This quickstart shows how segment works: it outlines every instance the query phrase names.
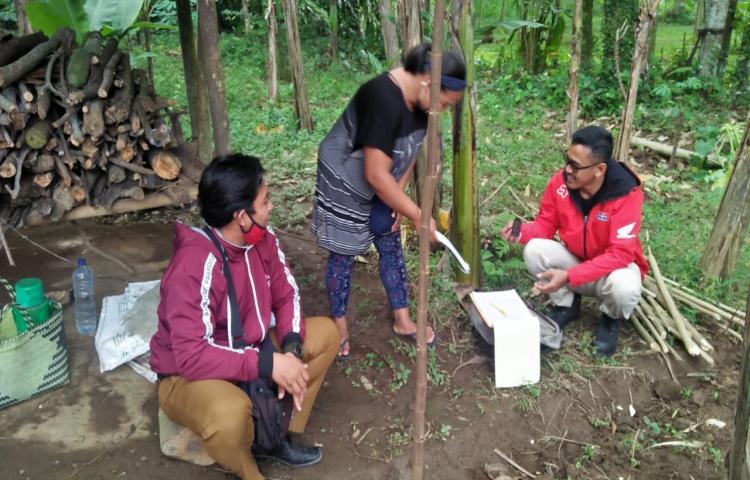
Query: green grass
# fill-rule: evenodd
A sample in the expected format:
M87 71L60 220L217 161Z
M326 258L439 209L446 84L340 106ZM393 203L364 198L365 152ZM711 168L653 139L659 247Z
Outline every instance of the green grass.
M331 62L321 54L322 48L307 44L305 54L309 93L316 129L314 133L298 132L295 127L292 87L282 57L279 100L273 104L266 99L265 62L265 37L249 38L224 34L221 46L226 75L227 93L233 150L261 156L267 170L275 204L274 223L283 228L306 229L315 179L317 146L360 84L373 75L370 66L360 63ZM564 147L560 134L564 119L565 85L549 76L537 80L552 84L550 97L538 96L534 83L522 87L509 77L495 77L480 67L478 93L477 147L481 228L484 247L493 253L489 261L497 261L498 277L525 289L530 283L519 260L520 249L515 246L508 248L499 239L499 229L514 213L531 218L531 209L519 203L536 206L551 173L561 166L559 149ZM686 171L662 169L659 174L673 177L673 183L648 191L643 224L650 234L650 244L666 275L732 305L742 306L750 279L750 247L746 241L735 272L723 282L707 282L702 278L698 264L722 196ZM175 98L180 108L186 109L183 74L177 35L158 34L154 43L157 90L164 96ZM433 286L439 293L438 308L430 311L460 315L459 309L449 300L451 287L444 275L433 275ZM450 118L445 114L442 119L446 150L443 207L451 206ZM691 27L660 25L660 35L673 47L681 42L680 31ZM416 251L406 254L416 286ZM506 184L488 203L485 199L506 179Z

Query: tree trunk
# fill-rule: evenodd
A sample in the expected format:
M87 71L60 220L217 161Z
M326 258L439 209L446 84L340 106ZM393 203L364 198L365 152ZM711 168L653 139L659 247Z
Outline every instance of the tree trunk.
M592 55L594 42L593 35L593 0L583 0L582 11L581 40L581 67L585 72L590 73L593 61Z
M204 77L207 81L208 96L215 142L214 150L216 155L221 156L226 155L231 151L230 140L230 133L225 88L224 73L220 55L220 38L215 4L214 0L198 0L198 6L199 40L198 45L201 62L205 72Z
M17 21L19 35L26 35L32 33L32 29L27 15L25 9L26 0L13 0L14 7Z
M722 37L726 22L730 0L706 0L705 9L705 20L703 26L703 40L701 46L699 65L699 73L702 78L714 78L720 75L720 64L719 59L721 51Z
M579 33L581 29L582 6L583 0L575 0L571 36L571 61L569 69L569 86L567 91L568 101L568 111L566 121L566 138L569 143L577 126L578 114L578 101L579 97L578 80L579 69L581 61L581 53L579 45Z
M338 0L329 0L329 24L330 40L329 53L331 58L335 59L337 54L338 34Z
M451 234L453 242L465 260L469 263L471 270L469 274L464 274L459 268L454 269L457 279L460 283L469 284L475 288L479 288L481 270L480 257L478 206L478 183L476 153L476 95L473 34L472 23L471 0L454 0L453 17L453 38L458 40L459 44L454 46L454 50L463 52L467 70L466 74L467 87L461 101L455 108L453 122L453 198Z
M648 53L649 36L656 17L659 0L646 0L641 8L636 41L631 70L629 89L627 95L626 106L623 113L620 130L615 151L615 158L622 162L627 162L629 153L631 129L636 106L640 76L646 62Z
M605 0L602 25L603 74L614 79L615 69L613 60L615 56L615 38L617 30L624 24L628 25L628 29L621 39L619 53L622 66L630 65L633 56L635 36L634 32L638 18L639 0Z
M750 421L750 324L746 323L744 334L744 352L741 360L735 417L735 430L732 448L729 455L729 465L728 480L750 480L750 460L747 455L750 450L750 437L748 433ZM750 310L750 290L748 295L746 312Z
M268 29L268 57L267 61L268 83L268 94L270 100L275 101L278 95L278 73L277 50L277 45L278 25L276 17L275 0L268 0L268 4L266 14L266 21Z
M425 415L427 390L427 349L426 340L428 308L428 297L427 293L429 277L430 238L429 229L434 193L437 179L438 161L440 150L438 130L439 126L439 103L443 29L445 17L445 0L436 0L434 16L430 94L430 110L426 143L428 147L428 174L421 200L421 213L419 229L419 271L417 303L417 346L416 369L416 388L414 414L414 430L412 468L412 480L420 480L424 478Z
M730 49L731 47L731 38L736 14L737 4L737 0L729 0L727 15L724 30L722 36L721 50L719 56L719 71L723 72L726 67Z
M401 30L402 43L404 47L404 54L412 48L422 42L422 35L423 35L420 10L420 0L397 0L399 18L400 22Z
M714 227L707 243L700 265L706 275L710 277L718 277L726 278L735 268L750 221L750 115L741 146L737 154L732 175L721 202Z
M738 85L740 91L744 91L747 87L750 80L750 21L744 25L742 33L742 38L738 54L735 71L735 75Z
M204 164L209 163L212 155L210 115L207 89L201 87L204 83L201 78L201 68L198 62L197 49L193 26L190 0L176 0L180 40L191 125L192 137L197 140L198 156Z
M251 17L249 11L249 0L242 0L242 12L244 23L245 34L249 36L251 29Z
M378 0L380 13L381 27L384 42L384 46L387 62L389 68L393 68L399 64L398 40L397 36L396 27L392 20L391 5L391 0Z
M305 129L312 132L314 128L312 114L311 114L308 100L301 45L298 29L296 0L283 0L283 5L284 11L289 53L295 96L295 109L298 129Z

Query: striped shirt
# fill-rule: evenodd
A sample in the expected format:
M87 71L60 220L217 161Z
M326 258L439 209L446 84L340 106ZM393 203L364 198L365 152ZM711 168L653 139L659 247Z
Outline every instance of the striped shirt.
M426 132L427 118L424 112L417 109L413 112L409 111L400 88L384 73L362 85L340 117L321 143L318 151L317 178L311 229L321 247L343 255L356 255L367 251L373 239L369 219L375 192L366 180L364 162L364 146L377 148L393 159L391 173L398 182L414 162Z

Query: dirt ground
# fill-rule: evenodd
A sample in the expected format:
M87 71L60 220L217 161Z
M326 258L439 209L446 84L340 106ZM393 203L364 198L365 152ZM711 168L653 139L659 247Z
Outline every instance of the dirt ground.
M542 382L534 387L494 390L492 365L483 359L465 314L442 319L443 311L431 311L432 320L439 319L441 340L431 364L431 385L428 401L427 479L523 478L494 451L502 452L538 478L669 479L722 479L731 436L740 352L738 346L714 331L710 335L717 349L714 369L690 357L679 347L685 362L670 360L677 381L673 380L662 357L650 353L630 325L624 327L620 350L628 353L607 364L593 358L585 345L594 326L593 304L586 304L589 311L584 320L571 326L561 351L542 353ZM92 337L76 334L71 304L64 311L65 329L70 346L71 384L0 412L0 478L5 479L219 479L232 477L216 467L200 467L163 457L159 451L156 388L126 366L101 375ZM317 466L296 471L262 463L264 473L272 479L400 479L409 477L410 429L414 389L413 347L391 337L389 314L375 264L357 264L350 310L352 359L332 366L305 434L307 439L324 445L324 460ZM20 233L71 262L85 255L96 274L97 297L121 293L128 282L158 279L172 251L172 220L185 212L172 210L151 214L24 229ZM279 234L301 288L305 314L326 314L327 306L322 284L325 257L304 232ZM48 290L68 290L74 264L52 256L13 232L7 234L17 265L14 269L1 259L0 275L13 281L24 276L41 276ZM127 263L138 273L130 276L121 266L89 249L80 231L84 231L91 244ZM669 440L706 441L702 448L648 447ZM703 423L714 418L727 423L723 429Z

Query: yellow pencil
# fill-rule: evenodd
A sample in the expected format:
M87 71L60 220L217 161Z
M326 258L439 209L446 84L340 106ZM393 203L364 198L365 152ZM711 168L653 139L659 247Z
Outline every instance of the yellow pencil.
M508 316L507 312L495 303L491 301L491 305L495 308L502 314L505 316Z

